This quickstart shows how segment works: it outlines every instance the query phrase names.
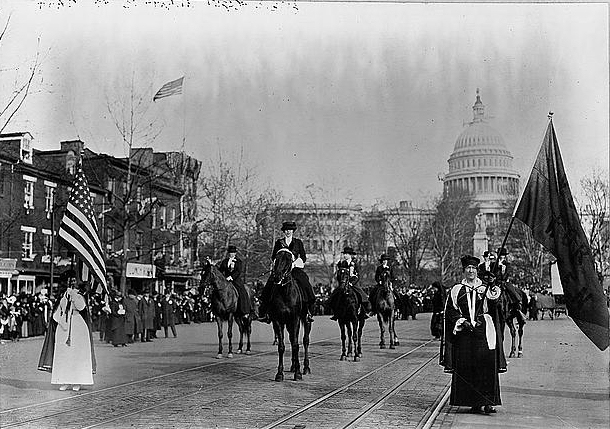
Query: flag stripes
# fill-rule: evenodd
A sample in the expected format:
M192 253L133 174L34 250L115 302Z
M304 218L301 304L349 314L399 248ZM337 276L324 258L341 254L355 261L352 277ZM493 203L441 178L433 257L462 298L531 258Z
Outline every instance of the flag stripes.
M164 84L154 96L152 101L156 101L158 99L175 95L182 94L182 88L184 77L178 79Z
M72 246L107 293L106 268L101 243L97 233L97 228L92 207L90 191L80 162L75 175L74 182L69 197L67 206L62 219L59 231L59 236Z

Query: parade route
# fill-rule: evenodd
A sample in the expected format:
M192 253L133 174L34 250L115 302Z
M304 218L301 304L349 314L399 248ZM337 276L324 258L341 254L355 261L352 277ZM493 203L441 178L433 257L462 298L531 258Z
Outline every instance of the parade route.
M431 339L429 333L429 314L421 314L416 321L399 321L396 328L402 343L394 350L379 350L377 322L369 318L363 338L364 357L361 362L339 362L340 341L338 326L326 317L318 317L314 325L310 346L312 374L304 377L303 382L293 382L288 372L284 383L273 382L277 361L271 326L255 323L252 356L236 355L231 358L216 359L216 325L211 323L178 326L178 338L160 338L152 343L137 343L125 348L115 348L97 340L95 345L98 367L94 387L85 386L80 392L61 392L49 384L51 375L35 370L42 339L30 339L0 346L1 377L0 427L91 427L292 428L404 428L606 428L610 422L608 404L608 351L601 353L587 340L567 317L527 323L524 341L524 358L510 360L509 371L501 377L503 405L494 416L467 414L464 408L451 407L444 402L450 378L437 364L438 342Z

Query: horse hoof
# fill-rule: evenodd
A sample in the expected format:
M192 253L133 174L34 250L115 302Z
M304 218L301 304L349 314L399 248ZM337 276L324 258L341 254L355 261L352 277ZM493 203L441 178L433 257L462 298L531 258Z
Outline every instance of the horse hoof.
M277 375L276 373L275 380L277 382L279 382L284 380L284 375L282 373L278 373Z
M360 362L360 358L359 356L355 356L354 358L354 362Z
M232 353L228 353L227 358L233 358L233 354Z
M380 344L380 349L385 349L386 347L383 343L381 346Z
M241 354L244 352L240 349L239 348L236 352L236 354Z
M217 354L216 358L218 359L222 359L222 354L220 353L218 354Z
M340 360L341 361L342 361L346 360L346 356L345 355L341 355Z
M303 375L306 375L311 374L311 371L309 367L304 367L303 371Z
M522 352L518 352L517 357L518 358L519 358L523 357L523 353Z
M248 350L244 353L247 355L251 355L251 352L252 351Z
M514 358L515 356L515 354L511 352L509 355L509 358Z
M395 347L392 343L389 347L389 349L395 349Z
M394 344L396 345L394 346L398 346L401 344L397 341L396 340Z
M299 372L295 372L294 377L294 381L298 381L302 380L302 374Z

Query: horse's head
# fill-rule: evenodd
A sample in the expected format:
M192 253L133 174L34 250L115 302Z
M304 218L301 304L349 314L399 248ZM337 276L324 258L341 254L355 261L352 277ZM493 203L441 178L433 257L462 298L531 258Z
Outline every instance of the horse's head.
M391 280L390 270L386 269L381 272L381 277L380 275L381 281L381 285L383 288L390 289L391 285L392 279Z
M338 268L337 273L337 275L338 287L345 289L350 285L349 279L350 281L349 269L344 267L342 268Z
M200 283L200 287L201 291L204 291L211 287L216 287L216 277L214 274L213 265L209 257L203 259L201 266L202 266L202 270Z
M275 284L279 284L283 282L286 277L290 275L292 269L292 265L294 260L294 255L289 249L283 248L277 252L274 263L272 274L272 278Z

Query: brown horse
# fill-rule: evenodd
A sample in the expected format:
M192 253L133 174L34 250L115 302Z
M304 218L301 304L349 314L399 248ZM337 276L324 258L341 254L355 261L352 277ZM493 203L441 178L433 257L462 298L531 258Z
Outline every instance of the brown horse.
M376 313L380 331L380 349L385 349L385 326L387 325L389 335L390 349L394 349L396 345L399 345L398 337L395 332L395 304L394 295L391 289L391 281L389 271L383 271L381 279L381 284L377 286L372 302L373 311Z
M352 288L349 279L349 270L346 268L340 268L337 274L338 282L338 286L340 293L337 298L337 302L335 314L341 330L342 352L340 359L342 362L352 355L352 346L354 351L354 361L359 362L362 355L361 344L362 331L365 321L363 317L359 317L359 305L356 293ZM347 334L348 345L346 354L346 328Z
M288 333L292 351L292 362L290 372L294 372L294 381L301 380L303 374L310 374L310 369L308 352L311 323L307 321L306 315L307 307L299 287L292 275L293 253L284 248L279 250L276 256L271 276L274 283L269 302L269 315L272 321L274 331L278 341L278 367L275 381L284 381L283 355L285 350L284 337L284 328ZM304 355L303 370L301 374L299 358L299 333L301 323L304 328L303 341Z
M218 339L219 347L217 357L218 359L222 358L223 348L222 342L223 338L223 334L222 330L223 322L227 322L228 352L227 357L233 358L232 341L232 336L233 324L237 307L238 297L238 293L233 284L226 280L224 276L210 260L206 258L203 263L203 268L200 286L202 293L208 288L211 288L211 294L210 299L212 312L215 317L217 325Z

